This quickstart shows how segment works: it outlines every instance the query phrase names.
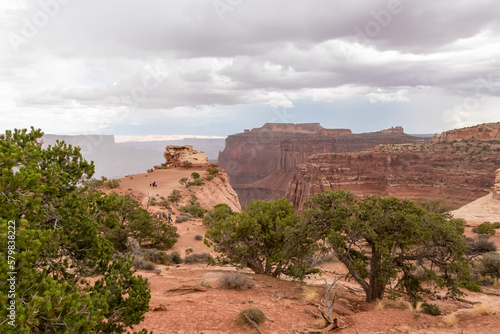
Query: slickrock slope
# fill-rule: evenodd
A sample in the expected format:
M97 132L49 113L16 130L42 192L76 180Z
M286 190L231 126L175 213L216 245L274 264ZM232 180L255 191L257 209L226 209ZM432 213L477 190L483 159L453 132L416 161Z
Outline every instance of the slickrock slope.
M339 154L319 154L309 157L308 162L298 167L287 188L286 196L300 211L305 200L309 195L332 189L345 189L362 196L368 195L393 196L414 200L443 198L452 208L457 208L489 193L494 183L494 172L500 163L500 142L461 141L453 143L440 142L435 144L413 145L396 145L380 146L364 152Z
M495 123L487 123L481 124L471 127L456 129L444 132L438 137L436 133L433 137L433 142L448 142L464 140L472 140L487 141L500 140L500 122Z
M354 134L348 129L325 129L317 123L303 124L281 124L269 123L261 127L227 137L224 151L219 154L218 164L224 167L227 171L232 185L238 194L243 207L252 199L270 200L279 198L285 195L286 188L297 166L306 162L310 155L321 153L348 152L354 152L373 147L379 144L422 143L430 141L430 139L410 136L404 133L403 128L397 127L373 133Z
M493 194L493 198L500 200L500 169L497 169L495 173L495 182Z

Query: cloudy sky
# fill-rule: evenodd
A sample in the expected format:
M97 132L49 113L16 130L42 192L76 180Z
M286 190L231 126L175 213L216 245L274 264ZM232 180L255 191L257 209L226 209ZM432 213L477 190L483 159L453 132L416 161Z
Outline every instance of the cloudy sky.
M400 125L409 133L431 133L480 123L500 121L500 0L375 0L345 1L323 0L176 0L1 0L0 5L0 130L33 126L57 134L102 133L125 136L174 135L224 136L271 122L319 122L327 128L349 128L356 132L367 132Z

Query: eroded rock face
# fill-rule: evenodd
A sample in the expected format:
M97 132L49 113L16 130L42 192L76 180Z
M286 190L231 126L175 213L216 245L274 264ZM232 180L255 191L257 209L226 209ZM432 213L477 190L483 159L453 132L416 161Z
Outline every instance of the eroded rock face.
M495 173L495 184L493 188L493 197L496 199L500 200L500 169L497 169Z
M182 146L174 145L168 145L163 155L166 160L165 166L168 168L175 166L180 166L184 161L188 161L194 166L206 166L210 164L207 155L203 152L199 152L193 149L193 147L189 145Z
M261 127L227 137L224 151L219 154L218 163L227 170L232 185L238 194L243 207L252 199L268 200L280 198L285 195L286 188L297 166L306 162L310 155L321 153L344 152L354 152L373 147L380 144L388 144L412 142L424 143L430 141L430 138L420 138L406 135L402 127L396 127L378 132L361 134L354 134L348 129L326 129L317 123L303 124L281 124L269 123Z
M460 146L446 145L440 143L423 147L416 146L404 152L402 145L397 145L391 150L381 150L373 149L365 152L337 154L319 154L310 156L307 163L298 167L287 188L286 196L298 210L302 210L304 202L310 194L314 194L333 189L346 189L358 195L392 196L414 200L443 198L449 206L457 208L489 193L494 181L492 175L500 163L500 156L494 147L484 151L482 143L477 144L474 149L465 150L466 144Z
M496 123L487 123L478 125L471 127L452 130L443 132L438 138L436 134L433 138L433 142L448 142L466 140L472 140L487 141L500 140L500 122Z

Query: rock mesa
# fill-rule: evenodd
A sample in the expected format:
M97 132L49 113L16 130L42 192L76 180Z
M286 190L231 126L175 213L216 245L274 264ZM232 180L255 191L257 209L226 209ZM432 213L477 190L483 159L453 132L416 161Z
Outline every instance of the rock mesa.
M185 161L191 163L193 167L206 166L210 164L207 156L204 152L194 151L192 146L188 145L181 146L175 145L168 145L163 155L166 161L165 163L165 167L170 168L170 167L179 166Z

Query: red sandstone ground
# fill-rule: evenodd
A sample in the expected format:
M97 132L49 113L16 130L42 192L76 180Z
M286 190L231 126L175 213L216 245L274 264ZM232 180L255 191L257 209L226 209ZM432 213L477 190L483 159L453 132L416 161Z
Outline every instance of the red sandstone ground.
M258 333L251 327L237 325L235 319L241 310L251 307L259 307L269 319L260 326L263 333L292 333L292 328L301 329L312 325L314 317L304 311L306 307L315 309L304 300L303 290L308 287L316 287L321 294L325 280L331 282L335 276L332 272L346 273L343 267L338 261L320 265L330 272L314 276L302 283L288 280L256 275L247 270L242 272L256 283L253 289L244 291L218 290L218 279L223 273L237 270L232 267L217 267L198 264L191 265L157 266L163 270L159 275L144 270L137 273L149 279L152 296L150 304L151 310L146 314L145 319L136 329L146 328L156 333L181 334ZM443 311L443 315L438 317L413 313L409 310L388 305L382 310L377 310L365 302L361 288L355 282L342 280L336 286L337 298L335 309L344 328L331 332L344 334L351 333L500 333L500 296L467 292L466 300L485 304L490 314L482 316L475 314L471 304L458 301L428 299ZM167 197L173 189L180 189L186 197L193 191L204 205L212 206L216 204L209 194L217 191L208 185L204 191L191 187L187 189L178 183L179 178L188 176L195 170L173 169L126 177L121 180L121 188L113 190L122 193L132 192L145 198L147 194ZM500 221L500 203L485 197L453 213L468 220L467 234L471 234L470 229L485 220ZM171 251L177 251L184 257L189 247L194 253L211 252L202 242L194 239L197 234L203 235L206 229L199 219L176 225L181 238ZM455 315L458 321L456 326L447 327L444 320L451 315ZM157 190L149 187L149 180L159 182ZM499 231L493 238L500 247ZM157 207L149 207L151 212L164 211ZM499 293L500 289L488 288L488 292ZM291 307L285 307L285 300L291 300ZM200 284L210 286L201 292Z

